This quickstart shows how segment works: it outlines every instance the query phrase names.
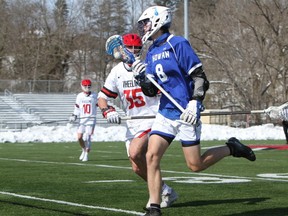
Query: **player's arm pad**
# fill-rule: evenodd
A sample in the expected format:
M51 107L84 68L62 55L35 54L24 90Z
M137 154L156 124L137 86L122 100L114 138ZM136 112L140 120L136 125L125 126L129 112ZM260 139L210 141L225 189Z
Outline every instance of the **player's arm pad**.
M158 93L159 92L157 87L145 76L144 76L139 83L143 93L145 93L143 94L149 97L153 97L157 95Z
M190 75L194 82L194 90L193 94L192 99L196 100L200 100L200 101L204 100L206 92L209 88L209 82L204 71L202 67L198 67Z

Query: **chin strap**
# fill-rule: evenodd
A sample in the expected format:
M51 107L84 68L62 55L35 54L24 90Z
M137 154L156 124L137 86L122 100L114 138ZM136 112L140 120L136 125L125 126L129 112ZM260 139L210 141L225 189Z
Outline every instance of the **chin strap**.
M83 92L85 93L87 97L91 95L91 91L87 92Z

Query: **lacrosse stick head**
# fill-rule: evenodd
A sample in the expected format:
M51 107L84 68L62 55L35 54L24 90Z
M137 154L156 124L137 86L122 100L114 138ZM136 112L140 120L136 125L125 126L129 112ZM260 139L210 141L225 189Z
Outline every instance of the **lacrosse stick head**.
M288 119L288 102L282 105L277 107L278 106L272 106L268 108L265 110L263 111L272 119L279 120L279 119L287 121Z
M265 110L265 113L268 114L271 119L276 119L277 121L280 117L280 109L278 107L272 106Z
M107 54L108 54L114 57L114 58L122 61L129 64L132 64L135 60L134 54L129 51L125 46L123 42L122 37L121 35L113 35L107 39L105 47L106 49Z
M280 112L280 117L282 121L288 121L288 103L287 103L283 105L286 105L284 106L283 106Z

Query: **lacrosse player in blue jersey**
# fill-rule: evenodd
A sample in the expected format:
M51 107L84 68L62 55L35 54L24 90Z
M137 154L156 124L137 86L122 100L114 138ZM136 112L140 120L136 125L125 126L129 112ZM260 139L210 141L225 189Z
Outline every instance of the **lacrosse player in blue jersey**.
M285 136L286 140L286 144L288 144L288 108L286 108L281 111L281 116L283 129Z
M169 31L172 18L170 8L159 6L152 6L143 12L138 21L138 29L142 39L143 44L149 41L153 42L146 55L145 64L138 60L135 61L132 66L134 77L139 83L144 93L148 96L153 96L157 94L158 89L146 76L150 76L179 104L186 109L182 113L177 107L164 93L161 97L159 109L150 134L147 155L146 153L149 196L150 200L150 206L147 210L146 216L156 216L161 215L160 205L161 197L161 178L160 162L162 157L177 134L181 142L187 166L194 172L198 172L204 170L226 156L243 157L255 162L256 158L251 148L242 144L239 140L233 137L228 140L225 145L207 150L204 154L201 155L200 140L201 129L200 112L204 110L202 102L209 87L209 83L204 72L202 63L187 40L183 37L171 35Z
M130 64L119 62L111 71L106 79L105 83L98 95L98 106L109 123L113 123L120 124L121 119L114 107L108 106L108 100L117 98L118 97L127 116L137 116L154 115L157 113L159 102L159 96L153 97L149 97L145 96L136 82L135 82ZM128 156L132 166L133 171L144 180L147 181L147 177L146 158L145 158L148 142L149 133L154 119L126 120L127 131L126 136L126 147ZM128 50L136 57L140 55L142 47L142 42L139 35L130 33L122 36L123 43ZM170 207L175 200L177 199L178 195L173 189L163 182L161 200L162 198L161 207L162 208ZM149 200L146 206L150 206Z

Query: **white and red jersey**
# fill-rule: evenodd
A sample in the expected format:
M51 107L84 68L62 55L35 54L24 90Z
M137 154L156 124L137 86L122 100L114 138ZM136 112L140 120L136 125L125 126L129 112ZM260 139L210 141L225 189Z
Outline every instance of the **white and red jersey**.
M124 63L120 62L112 69L106 80L104 85L99 93L99 97L103 98L107 100L111 99L111 98L115 99L119 96L124 110L127 116L136 116L155 115L158 110L159 100L159 96L153 97L149 97L145 96L140 87L136 82L133 76L133 72L126 69Z
M82 92L77 95L73 114L78 116L80 119L80 124L96 124L97 104L98 100L97 97L97 93L93 92L92 92L89 94L87 94L83 92Z

